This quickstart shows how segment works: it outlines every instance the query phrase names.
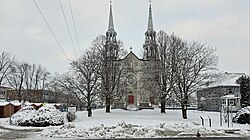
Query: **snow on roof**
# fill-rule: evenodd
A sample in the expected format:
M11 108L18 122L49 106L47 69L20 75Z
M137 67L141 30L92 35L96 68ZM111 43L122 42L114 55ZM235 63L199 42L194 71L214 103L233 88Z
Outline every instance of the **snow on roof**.
M27 106L29 106L33 104L34 103L31 103L27 101L26 100L23 104Z
M221 98L226 99L234 99L235 98L233 94L229 94L229 95L222 96Z
M0 89L13 89L11 87L3 86L0 85Z
M55 103L46 103L45 106L54 106L58 104ZM61 104L57 105L60 106L60 105Z
M244 73L230 73L227 72L220 74L215 80L213 83L212 81L208 87L212 87L223 86L238 86L240 85L236 83L236 80L240 78L242 76L246 76L246 74Z
M5 106L9 104L11 104L15 106L20 106L22 104L20 102L14 101L9 102L7 101L0 101L0 106Z
M41 106L43 104L41 103L32 103L36 106Z
M11 103L4 101L4 102L0 102L0 106L5 106Z
M11 102L12 105L16 106L20 106L22 104L18 102Z
M30 105L40 106L44 103L33 103L25 102L25 105L31 106Z
M56 103L55 106L62 106L62 104L58 103Z

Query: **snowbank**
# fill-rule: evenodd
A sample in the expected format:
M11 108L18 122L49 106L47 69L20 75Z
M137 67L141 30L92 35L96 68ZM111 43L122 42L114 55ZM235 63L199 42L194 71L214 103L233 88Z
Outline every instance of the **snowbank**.
M174 137L174 136L178 137L183 136L196 137L197 133L198 132L205 136L206 135L220 136L225 135L223 131L219 131L211 130L201 127L197 124L178 124L180 123L172 124L168 125L164 123L162 123L156 126L148 126L134 125L130 123L127 123L123 121L114 126L106 126L102 124L88 129L79 128L75 128L75 127L74 123L69 123L59 128L51 127L41 132L41 136L47 137L60 138L78 138L80 137L88 139L89 138L103 138L107 139L114 138L149 138Z
M49 125L55 126L64 124L64 118L60 111L59 111L53 106L44 106L40 108L40 109L36 111L32 106L26 106L13 115L10 119L10 123L11 125L26 126L34 126L38 127L51 126Z

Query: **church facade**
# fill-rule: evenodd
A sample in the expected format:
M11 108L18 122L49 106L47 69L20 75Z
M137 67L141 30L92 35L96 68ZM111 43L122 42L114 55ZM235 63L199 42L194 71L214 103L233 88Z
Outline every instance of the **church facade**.
M152 105L157 105L159 100L159 94L157 86L156 75L157 64L158 58L158 50L156 40L156 32L153 27L152 10L150 3L149 8L148 25L147 29L145 33L145 41L143 47L144 52L143 53L143 58L138 57L132 52L132 48L130 51L123 59L118 59L117 54L118 45L116 39L117 34L114 28L113 16L112 9L112 5L110 5L110 11L109 16L108 29L106 32L106 38L105 49L107 50L105 55L108 60L113 60L120 63L119 69L122 69L121 74L119 80L119 86L117 92L123 92L119 96L118 100L113 100L112 103L115 108L122 108L121 106L125 105L125 107L137 108L142 107L152 107ZM107 67L111 67L112 63L107 63ZM106 75L112 75L111 73ZM109 72L112 73L112 71Z

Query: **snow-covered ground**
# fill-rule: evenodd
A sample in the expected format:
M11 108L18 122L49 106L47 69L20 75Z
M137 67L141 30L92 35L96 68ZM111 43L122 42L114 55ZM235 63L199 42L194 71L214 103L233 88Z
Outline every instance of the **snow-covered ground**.
M82 138L127 138L129 137L138 138L149 137L147 138L156 137L180 137L185 136L192 137L196 137L198 131L202 137L227 136L250 136L250 125L246 124L247 125L235 124L235 123L228 128L227 124L223 123L223 126L220 126L220 114L217 112L204 112L193 110L188 111L188 119L184 120L181 116L181 110L167 110L167 114L161 114L159 108L152 110L130 111L121 110L117 109L115 110L111 110L111 113L105 113L105 109L98 109L93 111L93 117L89 118L87 116L87 112L85 111L77 112L77 118L75 122L67 123L62 126L54 126L42 128L37 128L42 130L42 131L35 133L30 137L49 138L47 139L56 138ZM7 123L9 123L7 118L3 119L0 119L0 126L16 129L27 129L27 127L22 127L12 126ZM225 130L238 130L233 134L229 134L225 133ZM212 118L212 127L209 127L208 122L208 117ZM204 118L205 126L201 126L201 121L200 116ZM36 128L32 128L28 127L31 129L38 129Z

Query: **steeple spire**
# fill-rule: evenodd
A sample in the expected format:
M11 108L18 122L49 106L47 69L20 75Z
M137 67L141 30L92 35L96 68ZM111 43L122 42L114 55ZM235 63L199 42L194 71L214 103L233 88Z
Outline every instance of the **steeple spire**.
M108 30L106 32L106 41L112 41L116 42L116 36L117 34L114 29L113 12L112 14L112 1L110 1L110 10L109 17L108 26Z
M113 20L112 7L112 1L110 1L110 8L109 19L108 30L111 31L109 30L114 31L114 24Z
M149 11L148 24L148 29L146 30L151 31L153 31L153 29L154 31L153 26L152 13L151 2L150 0Z
M143 58L147 60L157 60L158 54L156 39L156 32L154 31L153 24L152 13L151 0L150 0L149 9L148 23L148 27L145 33L145 42L143 46L144 50L144 54Z
M112 1L110 1L110 9L109 13L108 30L106 32L106 41L104 46L105 50L105 55L106 59L117 59L118 57L118 47L116 39L117 34L114 29L113 15L112 10Z

